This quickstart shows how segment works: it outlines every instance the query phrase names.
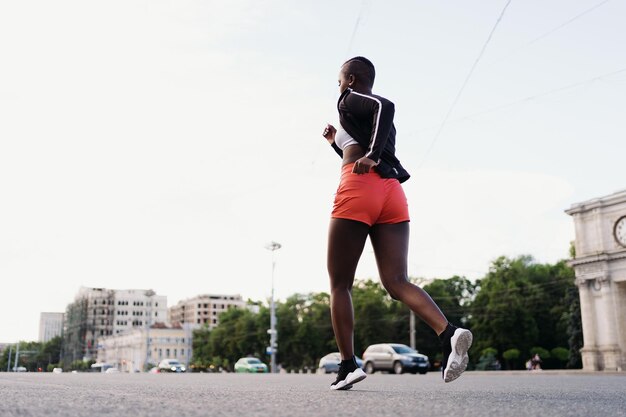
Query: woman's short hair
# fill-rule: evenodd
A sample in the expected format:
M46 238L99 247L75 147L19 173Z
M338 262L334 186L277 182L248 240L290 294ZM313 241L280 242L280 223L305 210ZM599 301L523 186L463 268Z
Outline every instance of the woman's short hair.
M364 57L360 56L356 56L346 61L341 67L345 67L344 71L348 74L353 74L360 78L365 82L371 87L373 86L375 78L375 68L372 62L368 59Z

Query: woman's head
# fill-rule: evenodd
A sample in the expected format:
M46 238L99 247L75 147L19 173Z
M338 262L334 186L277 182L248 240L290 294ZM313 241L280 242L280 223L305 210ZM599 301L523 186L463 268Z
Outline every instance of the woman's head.
M359 56L357 56L346 61L341 67L339 75L339 88L342 93L348 88L351 88L358 92L371 93L375 77L375 68L371 61L366 58Z

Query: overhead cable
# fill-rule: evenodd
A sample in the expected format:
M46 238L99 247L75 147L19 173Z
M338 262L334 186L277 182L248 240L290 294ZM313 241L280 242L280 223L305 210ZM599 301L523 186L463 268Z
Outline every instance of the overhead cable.
M510 107L521 103L531 101L541 97L550 95L585 85L626 71L626 67L588 79L564 86L556 88L509 102L488 108L488 109L474 113L452 120L453 123L462 121ZM409 134L413 134L433 129L435 126L427 128L419 129L412 132Z
M424 164L439 137L447 121L459 100L471 77L477 65L481 59L496 29L503 17L505 12L512 0L508 0L491 30L479 53L456 96L448 110L437 132L426 151L426 152L422 161L418 166L418 170Z

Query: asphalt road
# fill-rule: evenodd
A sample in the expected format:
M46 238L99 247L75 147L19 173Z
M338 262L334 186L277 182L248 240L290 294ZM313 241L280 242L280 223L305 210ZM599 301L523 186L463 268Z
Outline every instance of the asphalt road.
M469 372L450 384L444 384L436 372L425 375L401 375L373 374L349 391L331 391L327 389L334 376L302 374L259 375L225 374L20 374L0 373L0 416L133 416L394 416L546 416L626 416L626 373L614 374L557 373L537 372Z

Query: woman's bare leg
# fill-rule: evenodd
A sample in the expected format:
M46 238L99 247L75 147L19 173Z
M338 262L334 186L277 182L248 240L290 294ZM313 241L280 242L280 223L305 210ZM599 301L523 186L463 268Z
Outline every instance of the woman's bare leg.
M354 320L351 293L356 268L369 232L369 226L361 222L351 220L334 218L330 221L327 261L327 266L329 274L331 287L331 311L332 323L338 347L343 360L351 359L354 354L353 338Z
M393 298L403 302L433 329L439 336L446 328L448 321L432 298L424 290L408 281L407 264L409 237L410 230L408 222L393 224L382 224L374 225L370 230L370 239L374 250L382 284Z

